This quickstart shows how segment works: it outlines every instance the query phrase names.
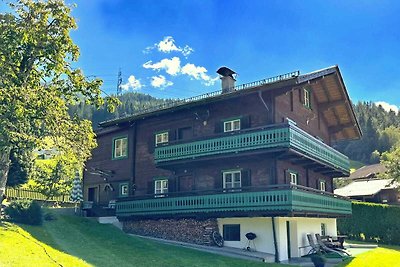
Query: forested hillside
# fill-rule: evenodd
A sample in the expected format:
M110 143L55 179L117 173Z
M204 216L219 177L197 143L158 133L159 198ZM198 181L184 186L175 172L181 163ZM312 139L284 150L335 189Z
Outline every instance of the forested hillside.
M355 112L359 122L361 129L363 133L363 137L359 140L351 141L343 141L336 144L336 148L348 156L353 160L360 161L366 164L370 164L379 162L379 154L386 151L390 150L393 145L400 140L400 115L392 111L388 112L384 110L381 106L377 106L371 102L360 102L355 105ZM145 94L134 92L127 92L118 97L122 103L117 109L115 113L109 113L106 105L98 110L93 107L82 102L80 104L70 107L70 115L75 114L82 118L91 120L94 128L97 128L99 122L132 114L152 106L156 106L172 100L170 99L159 99Z
M386 112L381 106L377 106L371 102L360 102L355 105L354 109L362 131L363 135L360 140L350 141L344 141L337 144L336 148L351 158L349 159L360 161L366 164L371 164L379 162L379 154L390 150L394 145L400 141L400 114L396 114L394 111Z
M132 114L144 109L162 104L173 100L169 99L159 99L146 94L139 93L135 92L128 92L118 96L121 103L113 114L107 111L107 104L99 109L97 109L90 105L88 105L82 102L77 105L71 106L69 110L70 115L76 115L81 118L87 119L92 121L93 128L95 129L98 127L98 123L104 121Z

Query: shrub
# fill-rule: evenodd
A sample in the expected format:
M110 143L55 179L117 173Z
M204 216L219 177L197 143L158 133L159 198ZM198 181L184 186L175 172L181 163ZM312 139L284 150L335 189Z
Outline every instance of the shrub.
M38 225L42 224L42 211L41 207L37 202L30 200L18 200L10 203L10 204L5 210L5 214L10 217L11 220L15 222L20 223L34 225Z
M375 242L386 244L400 245L400 226L399 222L400 214L400 207L382 204L364 203L352 202L352 216L348 218L338 219L337 225L339 233L348 235L350 239Z

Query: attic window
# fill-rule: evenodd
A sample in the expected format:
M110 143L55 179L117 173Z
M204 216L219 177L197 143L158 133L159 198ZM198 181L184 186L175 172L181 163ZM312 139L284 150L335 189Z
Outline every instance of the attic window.
M303 104L306 108L311 109L311 93L310 89L304 88L303 91Z

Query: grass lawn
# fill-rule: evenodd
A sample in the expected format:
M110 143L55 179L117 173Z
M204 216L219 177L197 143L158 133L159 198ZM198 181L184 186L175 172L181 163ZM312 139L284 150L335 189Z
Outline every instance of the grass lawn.
M72 216L66 216L58 215L57 220L44 222L43 226L34 226L20 225L4 222L0 224L0 266L71 266L75 267L82 266L149 266L153 267L160 266L238 266L257 266L272 267L285 266L280 264L268 264L231 258L184 248L166 245L151 241L125 235L121 231L110 225L102 225L93 220Z
M391 267L400 266L400 246L380 245L378 246L380 247L357 255L353 258L346 260L336 267L345 267L343 266L350 267ZM349 241L349 243L365 244L367 243L354 241Z

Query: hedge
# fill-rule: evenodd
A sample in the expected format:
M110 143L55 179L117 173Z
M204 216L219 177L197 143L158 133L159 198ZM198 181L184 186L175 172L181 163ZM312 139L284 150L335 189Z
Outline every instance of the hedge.
M352 207L353 212L351 217L338 219L337 223L338 233L347 235L350 239L366 241L371 241L379 243L387 244L400 245L400 207L380 204L353 202Z

